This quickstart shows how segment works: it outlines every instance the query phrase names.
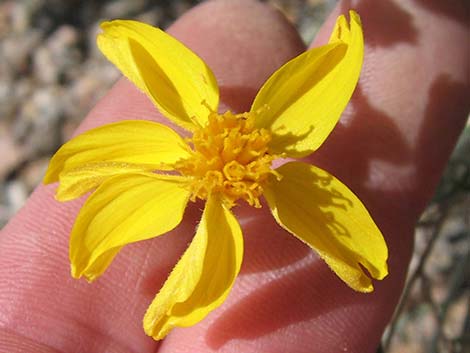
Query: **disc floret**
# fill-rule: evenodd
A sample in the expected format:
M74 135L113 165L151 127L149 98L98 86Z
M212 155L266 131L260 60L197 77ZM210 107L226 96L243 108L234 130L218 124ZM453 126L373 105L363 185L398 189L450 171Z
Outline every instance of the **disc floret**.
M210 112L206 126L196 130L189 142L192 148L192 154L190 158L179 161L174 168L185 176L191 178L190 186L192 195L191 200L201 199L206 200L211 193L219 193L226 204L230 207L234 206L239 199L245 200L248 204L257 208L261 207L259 198L263 192L263 186L267 181L269 174L278 175L275 171L271 169L271 162L279 156L270 153L268 145L271 140L271 134L265 129L255 127L254 120L257 112L249 112L238 115L228 111L221 115L214 112Z

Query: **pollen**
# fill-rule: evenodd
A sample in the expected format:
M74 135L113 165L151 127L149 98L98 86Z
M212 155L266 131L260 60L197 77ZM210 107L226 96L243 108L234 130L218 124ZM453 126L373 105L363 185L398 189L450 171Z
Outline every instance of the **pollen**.
M261 207L259 199L270 174L280 177L271 167L272 161L280 156L269 153L268 145L271 140L271 133L265 129L255 128L254 121L257 112L250 112L236 115L229 111L221 115L214 112L210 113L206 126L195 131L189 143L192 148L192 154L190 158L176 162L175 169L184 176L189 177L192 196L191 200L201 199L206 200L210 194L217 193L221 195L223 201L229 208L233 206L241 199L245 200L248 204L257 208Z

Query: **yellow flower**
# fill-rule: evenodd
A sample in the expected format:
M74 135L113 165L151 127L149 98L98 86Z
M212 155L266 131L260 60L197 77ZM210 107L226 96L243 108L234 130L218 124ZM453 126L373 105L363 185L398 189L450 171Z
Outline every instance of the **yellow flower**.
M305 52L287 63L272 75L260 89L249 112L238 114L230 112L218 113L218 87L212 72L202 60L180 42L156 28L139 22L118 20L104 23L98 39L98 47L138 88L144 92L168 119L192 133L192 137L185 140L167 126L149 121L122 121L90 130L66 143L53 157L44 180L46 184L59 181L56 197L59 201L71 200L94 190L79 213L71 234L70 255L72 276L92 281L103 273L123 245L165 234L181 222L187 203L199 199L207 201L201 221L190 245L147 310L144 320L145 333L160 340L175 326L185 327L197 323L225 300L240 269L243 255L242 231L230 208L245 200L250 206L261 207L260 197L264 196L275 219L284 228L316 251L339 277L354 290L368 292L373 290L371 278L382 279L387 275L387 248L382 235L363 204L344 184L327 172L304 162L288 162L273 170L272 161L277 158L298 158L308 156L321 145L334 127L351 96L357 83L363 60L363 37L359 16L351 10L349 24L344 16L339 17L328 44Z

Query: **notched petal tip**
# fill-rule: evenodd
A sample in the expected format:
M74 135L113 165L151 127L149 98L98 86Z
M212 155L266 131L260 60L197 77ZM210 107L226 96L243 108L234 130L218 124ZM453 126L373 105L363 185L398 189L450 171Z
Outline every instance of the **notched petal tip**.
M351 37L352 32L357 32L358 28L362 33L362 22L358 13L354 10L349 10L349 22L344 14L340 15L337 19L335 26L330 37L330 42L337 40L345 41L346 43L350 43ZM356 35L354 33L352 35Z
M174 228L181 222L185 208L189 198L189 192L185 187L184 181L170 177L162 178L155 174L127 174L113 177L104 182L88 199L80 211L71 233L69 255L72 266L72 276L76 278L85 277L90 281L98 277L106 270L122 247L127 244L149 239L166 233Z
M384 266L377 268L377 272L373 273L372 276L373 278L377 280L381 280L388 276L389 274L388 265L387 260L388 262L388 250L389 249L385 248L386 255L382 265Z
M350 20L355 22L359 25L362 26L362 22L360 17L358 13L354 10L350 10L349 12Z
M76 265L72 262L70 264L70 273L72 278L77 279L77 280L82 278L83 276L83 272L79 271ZM86 278L88 282L92 282L94 278L89 279L88 277L84 277Z
M361 282L361 285L355 288L353 287L349 287L352 288L352 289L362 293L372 293L374 290L375 289L371 281L370 283L366 284L362 284Z
M271 76L262 87L256 97L252 107L253 111L266 104L272 108L260 114L257 120L257 126L266 128L273 134L271 149L277 153L285 153L290 157L299 158L309 155L321 146L336 125L351 97L357 84L362 65L364 48L362 31L357 13L351 12L351 19L349 24L344 16L339 17L333 30L328 44L317 48L313 48L293 59L284 65Z
M279 182L273 181L266 190L265 195L274 217L279 224L285 229L318 252L331 269L352 289L362 292L369 292L373 290L372 279L380 280L388 274L387 266L388 250L383 236L368 211L358 197L345 185L329 173L311 165L298 162L289 162L278 168L278 172L284 176Z
M190 245L176 265L163 286L149 307L145 315L143 322L145 333L157 340L164 338L174 327L187 327L195 324L203 319L213 310L221 305L230 292L241 265L243 254L243 239L240 227L232 213L224 207L221 200L215 197L209 197L203 215L195 236Z

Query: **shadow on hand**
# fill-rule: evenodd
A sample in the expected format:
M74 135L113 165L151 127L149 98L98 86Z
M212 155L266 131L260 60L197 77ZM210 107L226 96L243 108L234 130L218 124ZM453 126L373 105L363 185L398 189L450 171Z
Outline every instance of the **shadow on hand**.
M233 339L256 339L292 325L314 319L337 309L371 301L371 295L380 296L382 316L391 315L405 278L412 244L412 226L398 221L414 201L415 194L434 186L453 146L438 143L439 134L453 134L452 139L457 138L470 105L466 99L469 87L451 80L448 76L440 75L432 85L429 92L429 102L419 136L412 149L407 146L391 117L370 106L359 88L353 100L356 110L351 123L339 129L327 148L328 164L340 174L347 175L347 181L357 185L358 194L369 200L376 220L387 239L390 257L389 262L390 274L384 282L376 282L376 294L364 295L347 289L322 261L312 254L293 266L271 276L272 280L260 285L225 311L210 327L206 337L207 344L217 350ZM404 194L400 190L390 191L370 190L362 183L367 176L369 160L373 158L398 163L416 164L416 183ZM269 240L262 240L255 247L263 249L262 243ZM350 148L356 148L349 162ZM276 249L272 256L280 256ZM445 117L456 120L450 123ZM437 176L429 180L429 174ZM317 303L312 311L312 302ZM264 246L269 248L269 242Z
M241 339L253 340L298 323L306 322L353 304L379 300L383 318L391 315L403 284L412 246L412 233L414 221L428 200L453 147L451 143L459 134L470 106L468 99L469 87L444 75L439 75L429 88L427 106L421 123L418 138L409 145L403 136L406 126L397 127L396 121L406 122L388 114L371 104L360 85L356 90L351 101L353 110L345 124L338 125L318 152L308 160L332 173L345 182L365 203L383 232L389 247L389 262L390 274L386 281L376 284L374 298L345 289L340 280L314 255L293 256L280 267L274 259L271 266L284 269L271 275L268 283L261 283L249 293L233 304L215 320L209 329L206 338L208 345L215 349L219 349L232 340ZM364 25L369 43L373 46L390 46L400 42L416 43L418 35L410 15L391 1L369 1L362 1L357 11L364 14ZM372 173L385 173L386 169L379 166L372 166L371 161L385 162L393 167L410 167L410 174L405 177L407 184L390 188L378 186L372 188L366 184ZM250 258L254 257L259 249L270 249L269 236L252 241ZM283 239L272 253L272 258L281 256ZM303 261L286 268L289 263L303 257ZM383 26L383 20L394 19L390 26ZM440 11L449 12L451 8L441 4ZM259 270L255 265L248 273ZM262 270L270 270L266 262ZM390 28L385 34L383 28ZM442 143L439 136L445 136ZM413 214L408 215L410 209Z
M319 150L310 157L306 161L319 166L330 172L344 182L353 190L357 192L364 188L364 184L370 175L370 164L373 159L387 162L397 165L403 165L410 161L410 149L391 116L371 105L368 99L364 94L360 84L356 88L351 101L353 111L346 124L338 124Z
M251 105L258 91L257 89L245 87L223 86L219 86L220 94L220 100L227 108L233 112L238 113L249 111Z
M251 207L239 207L234 210L243 230L245 246L243 264L241 270L241 274L247 274L271 271L280 268L285 267L307 256L311 253L311 249L277 224L269 210L268 205L263 201L261 210L255 210Z
M469 18L470 14L470 9L469 2L466 0L415 0L416 3L423 7L457 21L468 27L470 24Z
M268 208L263 204L263 211L267 213L259 218L248 212L254 218L255 226L245 233L246 247L245 260L242 273L246 274L283 268L280 275L271 275L274 279L265 284L261 284L250 293L227 309L211 326L206 337L208 345L215 349L219 349L233 339L255 339L294 324L307 321L352 304L370 300L371 296L357 293L347 288L324 263L313 254L310 248L279 227L268 213ZM384 206L383 199L398 200L397 191L384 191L377 195L377 190L368 190L365 184L370 172L370 163L371 159L387 161L399 165L411 162L411 151L391 117L371 105L359 86L353 97L354 114L346 125L338 125L319 153L319 158L312 158L307 161L315 165L321 164L329 166L326 170L336 172L337 176L362 197L367 200L366 204L378 208L376 221L385 235L408 230L407 226L396 225L395 218L388 212L389 202ZM390 274L387 285L396 288L398 293L405 276L406 270L402 264L406 264L411 246L405 241L396 241L389 244L390 253L389 266L400 270ZM278 229L279 234L270 234L259 229ZM386 310L393 311L394 301L389 299ZM291 270L286 266L301 259L300 263L292 265L295 269ZM312 311L312 300L319 304ZM265 260L259 261L260 253Z
M414 156L417 167L417 173L416 180L420 183L417 186L419 194L430 196L414 198L413 201L418 203L413 207L419 210L423 210L436 187L439 181L442 172L453 149L454 145L448 144L443 146L439 141L445 135L445 140L456 141L465 124L465 117L470 113L470 102L468 98L470 95L470 86L452 79L446 74L441 74L434 81L430 88L428 102L423 123L417 141Z
M416 43L418 34L413 22L412 16L395 2L390 0L363 0L356 6L352 6L349 0L341 2L341 12L346 13L352 8L357 11L361 18L363 26L365 39L366 43L373 47L387 47L392 46L398 43Z
M216 320L210 328L206 336L206 341L210 347L217 350L230 341L236 339L255 339L296 323L303 322L331 311L345 306L357 296L340 287L344 286L339 279L331 281L331 270L320 260L312 255L307 264L274 279L261 287L256 289L228 308L221 317ZM319 302L314 312L310 309L312 301Z

